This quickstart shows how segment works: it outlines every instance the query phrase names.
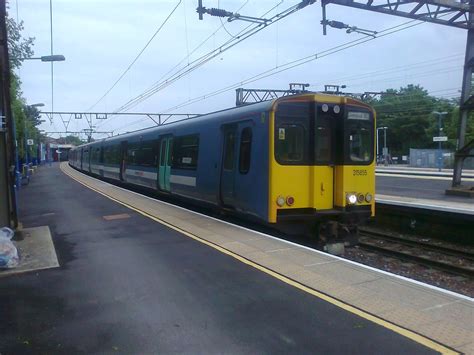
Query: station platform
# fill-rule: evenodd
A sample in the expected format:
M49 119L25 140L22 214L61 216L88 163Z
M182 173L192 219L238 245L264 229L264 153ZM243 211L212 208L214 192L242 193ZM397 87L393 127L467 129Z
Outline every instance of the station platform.
M406 165L377 165L376 168L376 173L381 175L385 174L389 174L393 175L398 174L404 175L425 176L435 176L449 178L447 179L451 180L453 175L453 169L441 169L441 171L436 168L427 168L413 167ZM463 169L462 176L463 179L474 179L474 170L470 169Z
M440 172L435 169L426 169L398 166L397 165L385 167L379 165L376 169L376 202L381 204L388 205L410 207L418 209L430 210L468 215L474 215L474 198L446 195L445 191L451 187L452 175L452 170L444 169ZM474 186L474 171L466 169L463 173L463 183Z
M2 305L0 353L114 353L381 353L474 353L474 303L473 299L358 264L132 192L82 174L63 163L40 169L28 187L21 191L19 202L21 220L26 227L49 226L55 245L60 267L0 278L0 301Z

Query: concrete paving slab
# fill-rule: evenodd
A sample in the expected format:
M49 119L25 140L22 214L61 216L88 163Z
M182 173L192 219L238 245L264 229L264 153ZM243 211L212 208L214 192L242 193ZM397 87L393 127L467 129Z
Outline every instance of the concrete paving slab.
M351 304L358 308L366 310L383 318L395 324L400 324L396 320L385 315L392 311L396 311L400 309L400 304L391 302L376 292L366 293L366 295L362 297L359 297L352 299L349 298ZM419 328L406 328L418 331L422 330ZM423 334L425 333L419 332Z
M240 255L244 255L244 256L250 253L253 253L259 250L255 248L246 244L237 241L233 241L231 242L227 242L221 245L224 247L224 248Z
M322 265L320 264L339 262L331 257L327 255L322 254L316 254L312 251L294 247L288 248L283 248L272 253L277 257L282 258L289 262L293 262L301 266L305 266Z
M309 270L317 272L326 276L343 284L350 285L356 285L380 279L382 277L380 273L369 271L371 270L362 269L355 265L345 263L341 261L340 262L319 264L314 265L305 267Z
M432 289L419 286L415 284L410 284L406 283L401 280L394 279L385 275L385 277L361 284L360 286L378 294L380 298L386 299L387 301L404 306L409 305L418 309L423 309L446 303L454 300L447 295L437 292Z
M458 350L463 354L474 354L474 342L470 342L470 343L460 346L456 349Z
M20 257L20 263L18 267L12 269L0 270L0 277L3 277L27 272L52 268L59 267L59 264L51 234L48 226L39 226L41 227L24 228L21 232L22 239L14 242L18 249Z
M474 340L474 336L473 333L462 328L455 322L445 320L441 321L423 325L422 329L424 334L429 337L436 337L436 339L443 343L449 343L452 347L456 349Z
M270 253L281 251L287 251L295 248L294 247L285 243L280 242L280 241L267 238L263 237L258 237L258 238L246 239L245 243L257 249L265 252ZM247 238L248 238L249 233L247 233Z
M463 323L457 323L460 327L472 332L474 332L474 306L466 301L455 301L430 307L422 310L423 313L429 314L429 318L436 321L443 321L447 319L452 319L450 320L455 321L465 316L467 319L471 319L471 322Z

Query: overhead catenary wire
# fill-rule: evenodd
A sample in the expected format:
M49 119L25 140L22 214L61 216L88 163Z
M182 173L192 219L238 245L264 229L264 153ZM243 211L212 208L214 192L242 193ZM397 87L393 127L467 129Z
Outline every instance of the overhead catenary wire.
M116 86L128 72L133 66L148 47L151 43L168 21L177 9L182 2L182 0L179 0L178 2L165 19L151 37L145 45L139 52L134 59L122 73L110 88L92 105L87 109L87 112L91 110L101 102Z
M250 29L244 32L233 39L231 39L225 44L212 51L211 51L192 62L190 66L183 68L166 79L154 85L151 89L146 91L132 99L114 111L115 112L122 112L134 107L141 102L147 99L159 91L165 88L186 75L200 67L212 59L233 47L239 43L252 36L269 26L300 10L306 6L301 6L302 3L292 6L270 18L268 24L258 24L250 27Z
M380 31L379 30L377 37L373 37L368 35L336 46L323 51L288 62L277 67L269 69L248 78L214 91L187 101L169 108L163 112L169 112L174 110L206 99L234 89L240 86L254 82L280 73L305 64L325 57L374 40L420 25L424 23L417 20L411 20Z
M370 36L364 36L364 37L333 47L327 50L286 63L277 68L273 68L253 76L247 79L215 91L187 101L178 105L171 107L163 112L169 112L175 109L200 101L227 91L232 90L247 83L253 82L269 76L277 74L281 72L306 63L341 51L366 42L376 39ZM422 24L424 22L419 22L415 20L411 20L395 26L386 29L379 32L379 37L381 37ZM142 121L137 121L125 126L124 127L136 124L145 121L141 120ZM275 73L275 69L279 69Z
M379 32L378 37L375 38L366 36L353 41L347 42L340 45L321 52L292 61L263 72L232 85L223 88L187 101L168 109L166 112L194 103L233 89L236 87L268 77L304 64L314 60L322 58L364 43L388 35L419 25L423 23L416 20L412 20L407 22L391 27Z
M459 58L461 61L461 66L464 57L464 53L459 53L433 59L393 67L381 69L373 71L334 78L320 79L320 83L316 84L310 84L309 88L314 87L318 87L322 85L329 80L334 83L335 82L345 82L352 81L369 77L371 78L393 72L398 72L403 69L411 70L420 67L426 67L426 65L436 65L444 63L451 62Z
M222 29L224 25L222 24L218 28L202 41L190 52L182 59L175 65L158 79L155 83L145 90L145 92L151 90L158 84L163 81L164 78L171 73L176 74L185 69L199 60L205 58L217 50L215 49L196 59L190 63L189 60L190 56L192 55L209 41L218 32ZM262 18L277 8L285 0L281 0L281 1L261 15ZM245 27L236 35L237 37L241 35L253 25L249 25ZM187 65L175 72L176 67L177 68L187 60ZM239 11L247 4L248 0L247 0L235 11L237 12ZM227 40L217 48L219 48L228 44L229 44L231 40ZM99 127L108 122L107 120L97 126ZM111 115L111 119L115 116Z

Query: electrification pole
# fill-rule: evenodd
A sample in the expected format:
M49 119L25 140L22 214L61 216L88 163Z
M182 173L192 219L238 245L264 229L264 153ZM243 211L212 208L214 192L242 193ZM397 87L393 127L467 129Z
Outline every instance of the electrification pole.
M460 113L458 131L458 145L457 149L460 150L464 147L466 143L465 141L466 129L469 112L474 105L473 100L472 84L474 63L474 26L468 29L463 78L460 106ZM452 184L453 189L461 186L461 180L464 157L456 156L455 160ZM474 0L470 0L469 5L470 3L471 10L469 14L469 21L472 25L474 21Z

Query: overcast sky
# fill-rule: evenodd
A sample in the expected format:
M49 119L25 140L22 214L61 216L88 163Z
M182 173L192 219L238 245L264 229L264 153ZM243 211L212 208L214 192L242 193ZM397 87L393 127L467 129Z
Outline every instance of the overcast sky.
M180 0L80 0L53 0L53 32L54 54L64 54L66 61L54 64L54 111L87 111L109 89L135 58ZM349 92L379 91L418 83L435 96L451 98L459 95L466 38L466 31L445 26L424 23L326 56L258 81L247 83L243 87L286 89L290 82L310 83L312 90L324 90L324 84L345 84ZM365 36L356 33L348 34L343 30L329 28L327 37L322 35L320 1L264 29L254 36L238 44L134 107L129 108L129 112L146 112L203 113L231 107L235 104L235 89L201 100L194 100L217 90L236 84L268 70L285 68L286 63L330 49ZM249 24L241 21L226 23L223 29L220 19L206 15L200 22L196 12L197 0L182 0L179 6L137 61L112 91L90 111L113 112L161 79L205 39L218 30L210 39L177 68L182 68L195 59L219 47ZM36 37L34 49L36 56L50 55L50 39L49 0L10 0L9 16L24 21L24 36ZM50 64L37 61L25 61L20 71L24 96L29 104L44 103L43 111L51 111L51 89ZM327 6L327 18L378 32L408 22L408 19L332 5ZM295 0L203 0L204 6L235 11L241 7L239 14L258 17L279 4L277 8L265 17L269 17L299 2ZM98 129L118 133L142 128L154 124L150 119L116 116L108 120L97 122ZM41 128L47 131L65 130L62 122L58 119L51 125L45 122ZM85 120L72 120L69 130L77 131L87 127ZM172 107L191 102L177 109Z

